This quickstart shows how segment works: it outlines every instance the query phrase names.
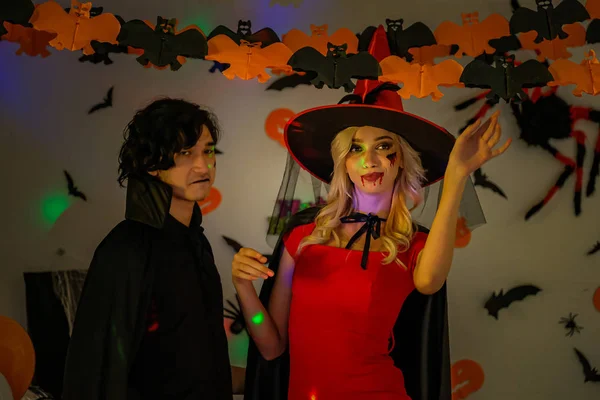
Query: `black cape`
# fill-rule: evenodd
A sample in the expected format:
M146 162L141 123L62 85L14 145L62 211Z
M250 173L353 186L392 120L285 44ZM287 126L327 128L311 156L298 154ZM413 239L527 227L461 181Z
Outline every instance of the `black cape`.
M403 305L394 328L395 347L390 354L396 366L402 370L408 395L414 400L451 400L452 396L450 377L450 362L446 283L438 292L432 295L424 295L415 290L410 294ZM261 356L254 342L250 339L246 371L244 400L287 400L289 375L289 354L287 350L275 360L267 361ZM302 211L292 216L284 231L280 236L273 253L274 255L268 267L277 273L280 256L283 249L283 236L295 227L313 222L319 208L314 207ZM263 282L259 297L263 305L267 307L275 279L270 279ZM428 232L426 228L419 226L419 231Z
M63 400L141 400L139 394L129 387L129 374L146 328L146 314L150 304L156 265L153 261L152 250L159 239L159 234L170 208L172 193L171 187L148 175L147 177L129 177L128 182L125 220L119 223L103 240L94 253L78 305L73 329L67 354L64 377ZM202 233L202 263L214 263L209 242ZM214 382L231 389L231 372L229 368L221 375L223 382ZM196 204L191 222L201 224L202 218L200 209ZM220 365L214 368L226 368Z

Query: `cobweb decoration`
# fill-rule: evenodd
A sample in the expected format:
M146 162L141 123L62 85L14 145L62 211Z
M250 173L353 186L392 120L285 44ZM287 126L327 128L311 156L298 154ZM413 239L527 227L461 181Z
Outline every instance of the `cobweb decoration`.
M87 272L87 270L70 270L66 271L58 271L52 272L53 284L53 288L56 295L60 300L65 312L69 327L69 335L71 335L76 312L79 299L81 295Z

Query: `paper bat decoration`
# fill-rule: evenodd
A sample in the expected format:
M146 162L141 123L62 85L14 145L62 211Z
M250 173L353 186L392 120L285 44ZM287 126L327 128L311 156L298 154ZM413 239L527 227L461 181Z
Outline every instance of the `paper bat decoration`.
M586 35L586 43L593 44L600 42L600 19L593 19L589 24L587 28Z
M266 90L275 90L280 91L286 88L294 88L301 85L312 85L312 80L316 77L316 73L310 72L311 73L299 74L293 74L285 76L276 80L268 86Z
M579 362L583 369L584 379L584 383L591 382L600 382L600 375L597 369L592 367L588 359L576 348L573 348L576 354Z
M214 73L217 71L222 72L228 68L229 68L230 65L217 62L218 61L213 61L213 65L209 70L210 73Z
M106 96L101 103L99 103L90 108L90 109L87 114L91 114L99 110L113 106L113 94L114 86L108 90L108 91Z
M600 18L600 1L598 0L587 0L585 5L586 9L590 15L590 18L595 19Z
M565 58L569 58L573 55L566 49L570 47L579 47L584 45L586 41L586 31L582 24L576 23L576 24L566 25L562 28L569 36L564 39L556 38L552 40L545 40L539 43L535 43L536 32L529 32L520 34L521 47L526 50L532 50L536 51L538 61L542 62L547 59L554 60Z
M55 0L49 0L36 6L30 21L35 29L55 33L56 37L50 41L50 45L58 50L66 49L71 51L82 50L85 55L93 54L94 50L91 45L91 40L116 44L121 25L116 17L109 13L99 15L95 17L90 16L92 2L82 3L76 0L71 0L71 7L68 14Z
M226 35L217 35L208 41L209 50L205 60L213 60L223 63L231 65L221 73L230 80L238 77L244 80L249 80L257 78L262 84L272 77L266 71L266 69L277 68L281 69L287 67L287 63L293 53L283 43L279 42L266 47L262 47L260 42L251 43L244 40L239 45Z
M493 182L488 179L486 174L479 168L474 173L474 186L478 186L492 190L495 193L507 199L507 197L503 190L497 185Z
M82 192L75 186L74 181L70 174L65 170L64 169L64 174L66 178L68 186L68 194L75 197L80 198L85 201L87 201L87 199L86 195Z
M445 57L450 55L452 51L452 46L436 44L436 45L418 47L414 47L408 50L409 54L413 57L412 58L411 64L416 64L429 65L431 66L435 64L435 59L438 58ZM461 70L462 72L462 65Z
M20 45L16 52L17 55L26 54L33 57L40 55L43 59L51 54L47 48L50 41L54 39L57 35L51 32L39 31L33 28L7 22L3 22L7 32L1 39L11 42L17 43Z
M498 314L500 310L507 308L515 301L520 301L529 296L535 295L542 290L534 285L521 285L513 288L507 291L505 295L502 289L496 296L495 291L486 302L484 307L487 309L488 313L496 319L498 319Z
M238 45L242 44L242 40L252 43L260 42L262 47L267 47L275 43L281 42L277 34L270 28L263 28L253 34L251 27L252 25L250 20L244 21L239 19L238 24L237 32L234 32L230 29L222 25L217 26L208 36L208 41L219 35L223 35L227 36Z
M302 4L303 0L271 0L269 4L270 7L272 7L276 4L278 4L286 7L293 3L295 9L296 8L297 8Z
M233 239L223 235L222 237L226 242L236 253L240 251L243 247L240 243ZM271 258L272 258L272 254L270 255L264 255L267 259L267 263L269 263Z
M409 53L409 49L417 47L430 46L437 44L434 34L423 22L417 22L403 30L404 19L386 19L386 32L391 54L404 58L409 62L413 61L413 55ZM373 35L378 28L374 26L368 26L362 33L358 35L359 39L359 51L368 51L371 40Z
M129 47L111 43L101 42L96 40L92 40L90 44L95 53L88 55L84 55L79 58L79 62L90 62L94 64L102 63L105 65L109 65L113 63L109 56L111 54L119 54L117 53L128 54L129 52ZM119 21L122 27L126 22L119 16L115 14L115 18ZM101 9L103 7L98 7Z
M594 253L600 252L600 241L598 241L587 253L588 257L590 255L596 254Z
M587 54L583 61L579 64L566 59L561 59L556 61L550 65L549 70L554 79L548 82L548 86L564 86L574 84L576 85L572 93L576 96L581 97L584 92L592 95L596 95L600 93L600 63L596 57L594 50L590 50Z
M462 74L463 68L460 64L453 60L447 60L435 65L423 65L415 63L411 64L399 57L394 55L384 58L380 63L382 74L378 79L383 82L402 83L403 87L397 93L404 99L408 99L412 96L422 98L430 96L434 101L438 101L443 97L443 93L438 89L438 86L463 86L459 80Z
M518 50L522 48L521 42L517 36L512 34L503 37L489 40L489 44L495 51L495 55L504 55L508 52ZM484 59L487 57L493 56L494 54L481 53L478 57ZM492 59L491 57L489 63L492 64Z
M310 36L297 29L293 29L282 36L282 41L293 53L304 47L310 47L314 48L324 55L327 55L328 47L328 43L332 43L338 45L347 44L346 54L353 54L358 52L358 37L352 31L347 28L340 28L331 35L327 34L328 24L318 26L311 24L310 26L311 32Z
M4 1L0 2L0 37L7 33L7 31L3 23L8 22L15 25L21 25L25 27L31 27L29 21L34 11L35 7L31 0L12 0L8 1Z
M536 11L524 7L520 7L514 11L509 23L511 34L533 31L537 31L537 35L534 40L536 44L546 40L552 40L556 38L566 39L568 34L561 28L566 25L584 21L590 18L588 11L585 8L578 0L562 0L558 6L554 7L551 0L535 0L537 5Z
M230 329L231 333L237 335L241 333L246 327L246 323L244 315L239 306L239 297L236 293L237 306L229 300L225 300L230 307L231 308L224 307L224 318L232 319L233 321L229 329Z
M466 65L460 78L460 82L464 83L466 87L470 87L487 88L491 89L487 97L497 103L501 97L507 102L524 100L528 97L522 89L525 88L544 86L549 82L553 80L552 76L545 65L536 60L528 60L515 67L514 56L509 55L507 56L494 56L495 61L494 66L488 64L481 60L475 59Z
M485 18L483 21L479 22L479 12L474 12L470 13L462 13L462 26L450 21L443 21L435 31L434 34L438 44L449 45L458 45L458 49L454 55L459 58L464 54L475 57L483 53L493 54L495 51L488 42L492 39L496 39L510 35L510 32L508 20L500 14L492 14Z
M310 47L303 48L294 53L287 63L296 71L308 72L313 72L317 74L315 78L311 81L314 86L320 89L325 85L334 90L344 86L345 92L351 93L355 86L351 79L377 79L381 73L381 69L378 62L372 55L367 52L360 52L356 54L346 54L347 45L334 45L329 42L327 56L323 55L315 49Z
M156 27L147 21L133 20L124 24L118 36L119 45L128 46L143 50L143 52L136 60L145 67L153 66L157 69L164 69L168 67L173 71L179 70L188 58L203 59L208 51L208 45L204 33L195 25L190 25L180 31L176 30L177 19L166 19L158 15Z
M95 17L103 13L104 7L100 6L101 7L91 7L89 10L89 16L91 17ZM66 8L64 9L66 13L70 13L71 8Z

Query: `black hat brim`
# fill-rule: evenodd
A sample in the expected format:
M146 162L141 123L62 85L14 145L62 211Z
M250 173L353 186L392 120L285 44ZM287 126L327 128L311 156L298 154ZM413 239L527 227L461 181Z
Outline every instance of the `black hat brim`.
M431 122L412 114L386 107L360 104L343 104L318 107L306 110L298 114L287 122L284 133L286 144L291 155L300 166L317 178L326 183L330 183L334 166L331 154L331 144L335 136L341 131L349 127L371 126L383 129L401 136L420 154L421 161L425 171L425 179L424 186L432 184L443 178L451 151L456 139L445 129Z

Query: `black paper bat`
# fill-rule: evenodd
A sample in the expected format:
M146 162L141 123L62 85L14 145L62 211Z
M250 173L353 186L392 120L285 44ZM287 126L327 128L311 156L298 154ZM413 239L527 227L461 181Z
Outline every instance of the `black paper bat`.
M220 155L224 153L218 149L215 148L215 154Z
M563 25L571 24L584 21L590 18L590 16L584 5L577 0L563 0L557 7L553 7L552 0L536 0L537 7L536 11L524 7L520 7L514 11L509 24L511 34L533 31L537 31L537 36L534 43L540 43L544 40L552 40L558 37L563 40L569 35L561 29Z
M64 169L64 174L67 180L68 188L68 194L72 196L80 198L85 201L87 201L87 199L86 195L82 192L75 186L74 181L70 174L65 170Z
M230 327L231 332L236 335L242 332L246 327L246 322L242 311L239 306L239 297L236 293L237 306L229 300L225 301L229 304L230 308L224 307L224 318L228 318L233 320L233 321Z
M328 51L326 57L313 47L305 47L296 51L288 61L288 63L295 71L312 72L316 73L315 79L310 80L312 84L319 89L326 85L334 90L344 86L346 92L351 93L355 86L351 78L364 79L377 79L381 73L381 69L378 62L372 55L367 52L360 52L356 54L346 54L347 44L335 45L328 43Z
M229 246L233 248L236 253L240 251L240 249L244 247L240 243L233 239L223 235L223 238ZM267 263L269 263L272 257L272 255L264 255L267 259Z
M407 28L403 29L404 19L397 19L393 20L389 18L385 20L387 27L386 31L391 55L394 55L405 58L409 62L413 60L413 56L407 51L411 48L435 45L437 42L433 33L428 26L421 22L417 22L411 25ZM358 51L368 51L372 37L377 28L373 26L369 26L361 33L357 35L359 42Z
M505 56L499 55L494 55L494 67L479 59L475 59L465 66L460 78L460 82L464 83L466 87L473 87L490 89L490 93L486 97L497 103L501 97L507 102L512 101L516 103L529 98L522 88L528 88L544 86L554 79L546 66L542 63L536 60L528 60L517 66L514 65L514 55L509 55Z
M0 37L8 32L4 26L4 22L21 25L28 27L32 26L29 22L35 8L33 2L30 0L12 0L8 1L0 1Z
M208 40L209 40L218 35L222 34L229 37L239 45L243 39L244 40L252 43L261 42L261 49L275 43L280 42L280 39L273 29L266 27L254 33L252 33L250 20L244 21L239 19L237 31L235 32L223 25L217 26L208 36Z
M484 188L491 189L494 193L498 194L506 199L507 197L501 188L492 181L488 180L487 175L482 172L481 168L474 171L474 186L480 186Z
M104 97L103 102L97 104L90 108L90 109L87 114L91 114L99 110L113 106L113 94L114 86L108 90L106 97Z
M496 319L498 319L498 312L502 309L507 308L514 302L523 300L526 296L535 295L542 290L534 285L521 285L513 288L507 291L505 295L502 289L496 296L495 291L486 302L484 307L488 310L488 313Z
M309 72L303 75L295 74L285 76L276 80L264 90L275 90L280 91L286 88L294 88L301 85L312 85L312 80L318 75L314 72Z
M587 253L588 257L590 255L592 255L600 251L600 241L598 241Z
M600 19L593 19L589 24L586 31L586 43L590 44L594 44L600 42Z
M231 64L224 63L220 63L216 61L213 61L213 65L209 70L210 73L214 73L217 71L222 72L231 66L229 65Z
M575 352L580 363L583 369L584 377L584 383L589 382L600 382L600 375L596 368L592 368L590 363L588 360L578 349L574 348Z
M79 58L79 62L90 62L94 64L104 63L104 65L109 65L113 63L109 56L112 52L114 54L121 53L128 54L128 47L122 45L105 42L100 42L93 39L90 43L95 53L88 55L84 55ZM126 22L119 16L115 14L115 17L120 23L122 27ZM103 7L98 7L101 9Z
M123 25L117 39L120 45L143 49L144 53L136 59L139 63L146 66L150 63L158 67L165 67L170 65L171 70L175 71L181 68L182 64L177 59L178 56L200 59L204 58L208 52L208 44L206 39L202 33L195 29L189 29L175 35L175 26L177 22L175 19L168 20L159 16L154 30L144 22L140 20L135 20L129 21Z

